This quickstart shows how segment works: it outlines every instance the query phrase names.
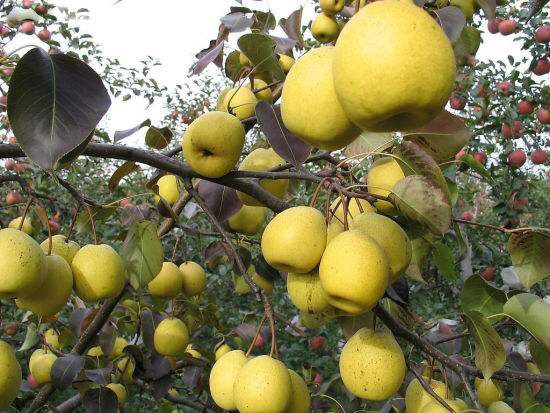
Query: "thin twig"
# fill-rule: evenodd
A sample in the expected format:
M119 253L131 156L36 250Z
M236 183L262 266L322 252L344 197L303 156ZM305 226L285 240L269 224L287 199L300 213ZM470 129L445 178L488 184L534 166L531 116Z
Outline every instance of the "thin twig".
M440 396L436 393L433 389L416 370L409 365L409 369L413 374L427 393L431 395L434 398L445 408L449 411L454 413L455 412L453 408Z

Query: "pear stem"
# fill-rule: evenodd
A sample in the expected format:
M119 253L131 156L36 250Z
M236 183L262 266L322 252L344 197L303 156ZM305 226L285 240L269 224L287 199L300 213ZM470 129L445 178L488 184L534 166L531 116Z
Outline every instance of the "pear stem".
M247 358L251 353L258 337L259 336L264 323L266 319L266 318L265 314L260 321L257 328L254 336L252 340L246 353Z

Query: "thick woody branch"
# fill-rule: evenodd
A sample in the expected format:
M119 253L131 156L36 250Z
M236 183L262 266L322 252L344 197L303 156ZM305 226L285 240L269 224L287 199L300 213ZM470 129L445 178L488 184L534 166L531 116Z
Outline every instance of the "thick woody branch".
M79 394L76 395L68 399L51 410L51 412L58 413L68 413L74 411L82 401L82 396Z
M175 216L179 216L185 207L192 198L189 193L183 193L173 206L172 208ZM176 224L176 220L172 218L166 218L162 223L157 231L160 238L161 237L169 232L172 227Z

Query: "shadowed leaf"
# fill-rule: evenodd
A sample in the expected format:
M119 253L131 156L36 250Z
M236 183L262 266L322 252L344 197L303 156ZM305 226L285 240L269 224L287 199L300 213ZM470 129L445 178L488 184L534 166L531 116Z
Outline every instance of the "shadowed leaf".
M197 75L201 73L209 64L213 62L217 65L221 67L221 60L223 57L223 50L225 43L223 40L219 42L215 40L211 40L209 47L200 52L197 56L200 59L192 66L192 75Z
M464 15L460 8L455 6L448 6L434 11L441 26L444 31L451 42L452 43L456 42L459 38L462 31L466 23Z
M127 161L122 164L122 165L118 167L110 178L108 184L108 189L112 192L119 184L122 179L130 174L135 171L139 170L139 166L136 165L135 162Z
M220 222L224 222L241 209L242 203L239 199L235 190L209 181L201 180L198 185L198 190L199 194L204 200L206 204Z
M106 387L101 387L99 388L89 389L84 395L82 403L86 413L118 413L118 400L116 394L110 389Z
M480 8L484 11L485 16L487 20L490 20L495 18L496 10L496 0L475 0L475 1Z
M302 18L303 8L301 7L290 14L288 18L284 18L280 19L279 24L283 30L287 35L290 39L295 40L297 45L301 48L304 46L304 42L301 30L302 26Z
M51 372L52 384L56 387L60 389L68 388L78 375L84 366L86 360L84 356L69 354L69 355L57 358L52 367Z
M457 278L457 274L455 270L455 262L453 253L450 247L446 245L439 241L436 241L433 245L432 251L437 268L440 274L449 280L453 280Z
M248 58L254 66L256 72L267 72L274 76L277 80L283 80L285 76L283 71L280 66L277 58L275 54L276 42L268 36L260 33L251 33L243 35L239 38L238 45L240 49Z
M538 297L532 294L524 293L512 296L503 307L504 313L512 318L525 329L543 345L544 345L547 351L550 351L550 318L548 315L550 312L550 304L548 304Z
M528 232L526 233L512 234L508 241L508 249L515 269L521 282L526 288L530 288L550 275L550 236L536 232Z
M505 292L490 285L477 275L473 275L466 280L460 296L461 307L464 312L477 311L487 317L503 313L503 306L507 300Z
M113 367L112 363L109 363L106 367L102 368L94 369L90 369L84 370L84 373L87 378L97 384L102 385L106 385L109 381L110 375L112 371Z
M146 119L146 120L142 122L134 127L126 130L120 131L115 131L113 139L114 143L116 143L132 135L138 131L142 128L151 126L151 122L150 119Z

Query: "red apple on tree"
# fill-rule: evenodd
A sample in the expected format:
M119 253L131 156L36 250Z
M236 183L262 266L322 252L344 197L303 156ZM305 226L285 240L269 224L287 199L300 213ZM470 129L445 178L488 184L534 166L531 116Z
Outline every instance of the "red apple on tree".
M17 140L15 136L11 136L8 141L9 144L13 145L17 145Z
M31 35L35 33L35 25L34 21L30 20L26 20L21 23L19 28L20 32L25 33L23 34Z
M35 12L40 15L45 15L47 12L47 8L46 6L42 4L38 4L35 8Z
M5 76L9 77L13 74L14 70L14 68L8 67L3 69L2 72L4 75Z
M496 271L495 267L491 266L487 266L479 275L487 281L491 281L494 278Z
M501 128L501 132L504 138L506 139L510 139L513 137L513 133L512 129L509 125L505 124L502 124Z
M320 385L323 381L323 379L320 373L317 373L314 377L313 382L318 385Z
M499 33L499 26L502 21L502 19L496 18L495 19L489 20L487 24L488 31L493 34L495 34Z
M6 202L9 206L10 205L18 204L22 202L22 198L21 196L18 192L12 191L13 192L9 192L6 196Z
M16 162L14 160L10 159L9 159L5 161L4 166L7 170L15 170Z
M517 120L513 122L513 134L516 135L520 135L523 130L523 125L521 121Z
M534 109L534 105L531 102L523 100L517 104L517 111L522 115L526 115L532 113Z
M532 151L531 156L531 160L534 164L538 165L545 164L548 160L548 153L544 150L539 148Z
M536 65L533 69L533 73L536 75L541 76L547 74L550 70L550 61L546 58L542 58L537 61Z
M32 389L36 389L40 385L37 380L36 380L32 374L29 374L27 377L27 381Z
M510 81L502 81L497 84L497 87L503 94L507 95L509 92L512 86Z
M487 161L487 156L484 152L478 151L479 152L474 152L472 156L474 156L472 157L484 166Z
M182 122L187 125L189 125L191 122L191 118L189 116L185 115L182 118Z
M539 108L536 115L538 120L542 123L545 124L550 123L550 110L545 108L541 108L543 107Z
M505 19L507 20L503 20L499 23L498 28L499 32L503 35L509 35L515 32L517 28L517 23L515 20L511 19Z
M258 335L255 340L254 345L256 347L261 347L265 345L266 343L265 339L260 335Z
M455 110L462 110L464 109L466 104L465 100L458 97L452 96L449 101L450 105L451 108Z
M518 168L522 166L526 161L527 158L525 152L521 149L517 149L513 151L508 155L508 162L510 166Z
M127 208L133 205L130 198L124 198L119 201L119 203L120 207L125 208Z
M37 33L38 38L43 41L46 42L50 40L51 38L51 33L45 26L42 30Z
M513 206L518 208L523 207L527 207L529 202L527 197L518 197L514 195L513 200Z
M2 95L1 97L0 95L0 108L1 106L4 110L7 106L7 97L6 95Z
M545 43L550 42L550 25L546 23L546 25L539 27L535 32L535 38L538 43Z
M309 345L310 349L314 350L318 350L322 348L325 340L323 336L315 336L309 343Z
M466 211L464 211L462 215L462 219L468 221L472 221L474 217L474 213L472 211L468 210Z

